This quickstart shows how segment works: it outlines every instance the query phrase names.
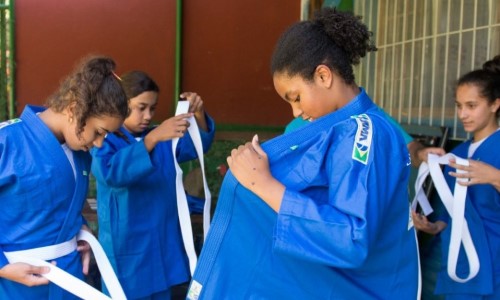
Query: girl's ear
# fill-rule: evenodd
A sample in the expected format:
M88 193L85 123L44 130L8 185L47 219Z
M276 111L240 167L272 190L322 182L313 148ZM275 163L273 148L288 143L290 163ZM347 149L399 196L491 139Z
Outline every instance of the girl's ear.
M331 69L328 66L321 64L316 67L316 68L314 76L314 79L316 83L327 88L331 87L333 83L333 78Z
M72 101L65 109L65 114L67 115L69 123L72 123L74 120L74 110L76 106L76 101Z
M492 103L491 107L492 109L493 110L491 111L496 113L500 108L500 98L498 98Z

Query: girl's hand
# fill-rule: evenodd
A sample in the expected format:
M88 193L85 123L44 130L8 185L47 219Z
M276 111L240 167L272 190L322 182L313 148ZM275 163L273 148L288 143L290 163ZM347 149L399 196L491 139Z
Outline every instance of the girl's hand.
M447 227L446 223L442 221L430 222L427 218L426 216L420 214L415 212L416 211L412 211L412 217L413 223L416 229L433 235L437 234L443 230Z
M228 164L233 174L243 186L251 190L257 186L259 186L270 177L272 177L269 169L269 165L267 155L258 144L254 147L251 142L248 142L231 151L231 155L227 159Z
M500 170L486 163L479 161L469 159L469 166L465 166L457 164L455 160L451 159L450 162L450 167L460 170L465 171L465 173L449 172L449 176L450 175L457 178L469 179L466 181L457 180L460 185L469 186L477 184L490 184L494 186L500 192Z
M89 244L85 241L82 240L77 242L77 251L80 252L82 263L82 267L83 265L82 271L84 275L88 275L90 260L91 256L90 252L91 248ZM83 224L81 230L84 230L92 234L92 232L88 226L84 225Z
M185 99L190 102L189 111L189 112L193 113L195 118L197 122L198 127L204 131L208 131L208 127L206 121L204 106L202 98L197 94L193 92L185 92L180 95L181 98Z
M147 151L151 152L158 142L169 140L177 138L183 137L187 130L190 124L187 119L193 115L192 113L187 113L185 114L181 114L170 118L164 121L158 126L151 131L145 136L144 141Z
M0 271L0 277L13 281L20 283L27 286L32 286L45 285L49 283L49 280L41 275L50 272L50 268L45 266L39 267L31 265L24 263L12 263L4 266Z
M427 162L429 152L430 153L435 154L439 156L442 156L446 154L445 150L443 148L435 147L425 147L417 151L417 155L419 160L422 162L424 161Z
M255 135L252 142L248 142L231 151L231 156L227 157L227 162L232 173L241 184L264 200L268 205L276 211L279 211L285 188L282 184L273 177L270 171L267 154L260 146L257 135Z
M416 140L412 140L407 146L411 157L412 165L413 166L417 168L419 167L422 162L427 162L429 152L440 156L447 154L443 148L435 147L426 147L422 144Z

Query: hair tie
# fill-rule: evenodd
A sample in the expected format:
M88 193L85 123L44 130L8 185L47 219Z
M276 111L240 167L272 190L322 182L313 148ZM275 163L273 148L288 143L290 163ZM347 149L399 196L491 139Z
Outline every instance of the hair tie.
M111 72L117 80L122 81L122 79L113 71L111 71Z

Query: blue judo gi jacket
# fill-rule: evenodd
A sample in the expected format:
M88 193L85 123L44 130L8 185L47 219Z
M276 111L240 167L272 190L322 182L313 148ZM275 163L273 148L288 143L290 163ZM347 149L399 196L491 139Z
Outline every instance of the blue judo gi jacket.
M32 106L27 106L19 118L0 123L0 207L0 268L8 263L3 251L17 251L59 244L74 238L85 222L81 213L87 195L90 169L90 154L82 151L73 151L76 179L71 165L59 141L37 115L46 108ZM33 287L29 287L0 277L0 299L79 299L53 284ZM75 251L70 254L55 260L58 267L83 280L81 255Z
M228 171L222 185L214 218L190 286L187 299L416 299L419 291L419 269L415 231L411 223L407 187L410 168L409 154L402 136L361 89L360 94L347 105L337 111L316 120L293 132L278 137L261 144L268 156L272 175L287 187L279 213L275 213L266 203L238 183L234 176Z

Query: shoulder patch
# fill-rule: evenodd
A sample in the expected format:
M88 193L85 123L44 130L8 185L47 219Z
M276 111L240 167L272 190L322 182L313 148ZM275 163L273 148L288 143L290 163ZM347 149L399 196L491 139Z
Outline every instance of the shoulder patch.
M23 121L19 118L15 118L15 119L8 120L0 123L0 129L10 125L13 124L18 123Z
M356 160L366 165L368 161L371 146L372 142L372 135L373 131L372 122L369 116L365 114L360 114L362 115L352 116L352 118L355 118L358 126L354 142L352 155L352 159Z

